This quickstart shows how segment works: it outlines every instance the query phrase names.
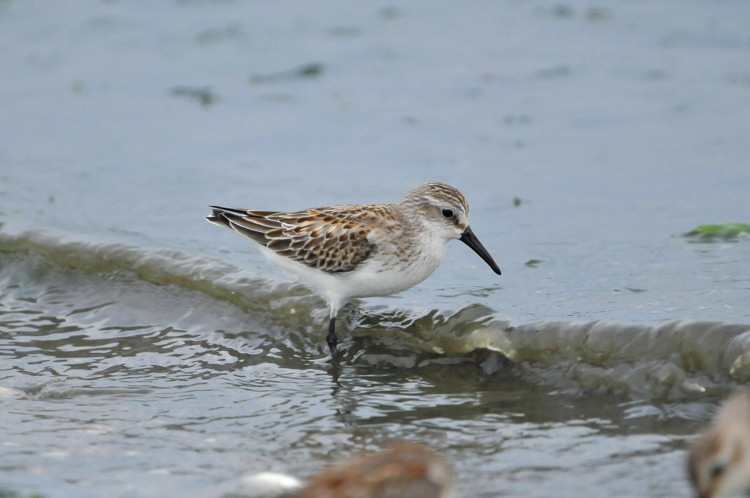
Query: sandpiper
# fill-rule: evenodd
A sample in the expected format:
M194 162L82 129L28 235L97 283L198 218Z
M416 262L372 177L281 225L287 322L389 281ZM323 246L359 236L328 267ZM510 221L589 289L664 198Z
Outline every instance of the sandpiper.
M452 472L448 463L441 456L418 444L407 442L399 442L391 445L383 451L353 457L339 463L311 479L303 489L283 495L283 498L446 498L452 496Z
M688 458L688 472L699 498L717 498L737 495L743 493L750 494L750 388L734 394L723 403L716 416L699 440L692 446Z
M471 248L499 275L501 271L469 226L469 206L463 195L456 189L443 183L433 182L416 187L398 204L350 205L323 207L291 212L261 211L211 206L213 212L206 220L234 230L253 241L269 262L325 299L330 309L330 319L326 340L333 358L337 353L335 321L338 310L353 298L390 295L408 289L427 278L441 264L446 252L446 244L453 239L459 239Z

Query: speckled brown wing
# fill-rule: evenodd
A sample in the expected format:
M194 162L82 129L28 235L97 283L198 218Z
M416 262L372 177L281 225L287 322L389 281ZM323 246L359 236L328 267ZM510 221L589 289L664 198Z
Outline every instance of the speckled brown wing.
M376 246L367 238L373 226L366 221L369 216L367 206L345 206L311 209L303 211L286 213L281 212L245 210L212 206L213 213L208 220L232 229L283 256L314 268L329 272L346 272L354 269L371 254Z

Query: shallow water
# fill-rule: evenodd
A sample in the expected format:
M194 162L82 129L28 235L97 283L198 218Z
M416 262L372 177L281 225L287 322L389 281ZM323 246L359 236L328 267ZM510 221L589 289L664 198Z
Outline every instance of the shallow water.
M305 477L328 462L399 438L425 442L454 463L459 496L688 495L684 472L685 447L725 394L750 381L750 237L685 237L698 224L749 220L747 118L750 107L750 7L745 2L609 3L588 7L547 2L431 2L399 7L379 2L253 5L232 2L190 1L142 5L108 2L56 6L42 1L5 1L0 6L0 301L0 488L49 496L259 496L258 490L243 488L242 476L271 469ZM332 366L324 340L327 312L322 301L270 268L246 240L203 221L209 203L288 210L333 203L398 201L412 186L438 179L460 187L472 205L472 227L504 272L499 278L461 244L451 244L445 263L430 279L397 297L357 301L343 311L339 323L343 359Z

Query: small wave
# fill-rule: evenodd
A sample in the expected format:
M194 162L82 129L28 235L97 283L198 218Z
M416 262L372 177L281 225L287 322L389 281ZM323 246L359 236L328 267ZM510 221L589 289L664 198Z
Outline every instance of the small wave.
M514 365L512 369L527 378L564 389L602 390L658 397L693 396L697 394L722 394L734 385L750 381L750 325L686 320L652 325L634 325L599 322L544 321L513 325L483 304L473 304L455 312L431 309L398 309L377 305L350 308L342 314L341 329L350 343L347 360L357 363L386 363L405 368L419 368L453 358L461 362L473 362L488 376L507 371L508 359ZM297 284L276 285L264 280L252 279L240 269L219 260L193 256L173 250L146 250L122 245L67 241L63 237L47 233L29 232L15 237L0 234L0 252L41 255L44 264L105 275L127 272L148 282L174 285L202 292L216 299L230 302L244 310L260 314L277 327L321 336L327 317L322 301Z
M675 397L705 393L713 394L722 393L728 388L727 384L743 383L750 379L750 325L709 322L698 322L683 320L652 326L597 323L542 322L509 329L506 333L513 348L509 353L513 359L521 364L552 365L561 377L589 389L603 389L618 392L635 392L646 396ZM550 372L540 372L534 372L543 377L550 377Z
M107 244L67 239L67 235L49 232L28 231L16 236L12 236L0 233L0 252L11 253L30 253L43 258L45 263L59 269L72 269L94 274L118 274L127 272L145 281L160 285L176 285L187 289L200 291L216 299L230 302L247 311L263 311L283 295L300 294L299 286L283 286L279 290L266 280L249 278L241 269L221 260L190 255L179 251L166 249L150 250L119 244Z
M499 319L493 311L481 305L472 305L453 314L432 310L423 314L391 311L362 318L353 323L357 333L369 336L374 340L388 341L392 347L395 341L383 338L402 336L402 342L443 355L470 357L490 376L506 369L508 359L523 376L564 389L615 392L650 397L678 397L700 394L721 395L732 387L750 381L750 325L684 320L649 326L596 322L543 321L513 326L507 321ZM400 366L424 364L430 361L423 358L407 362L402 359L392 361Z

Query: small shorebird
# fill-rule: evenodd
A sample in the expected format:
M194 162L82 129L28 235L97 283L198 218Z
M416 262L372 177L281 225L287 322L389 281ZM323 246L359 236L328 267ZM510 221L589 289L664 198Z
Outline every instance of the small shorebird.
M234 230L252 240L271 263L292 278L301 282L326 300L331 312L326 340L333 357L337 352L335 321L338 310L353 298L390 295L408 289L427 278L441 263L444 258L448 241L458 239L468 244L498 275L502 272L469 227L469 206L463 195L456 189L443 183L434 182L419 186L410 191L399 204L351 205L315 208L293 212L261 211L211 206L213 211L207 220Z
M447 498L452 495L452 473L449 465L443 458L420 445L406 442L399 442L380 452L356 457L340 463L312 478L303 489L285 495L281 498Z
M723 403L716 416L698 441L692 446L688 458L688 470L690 478L700 498L715 498L731 496L743 493L750 494L750 388L734 394Z

